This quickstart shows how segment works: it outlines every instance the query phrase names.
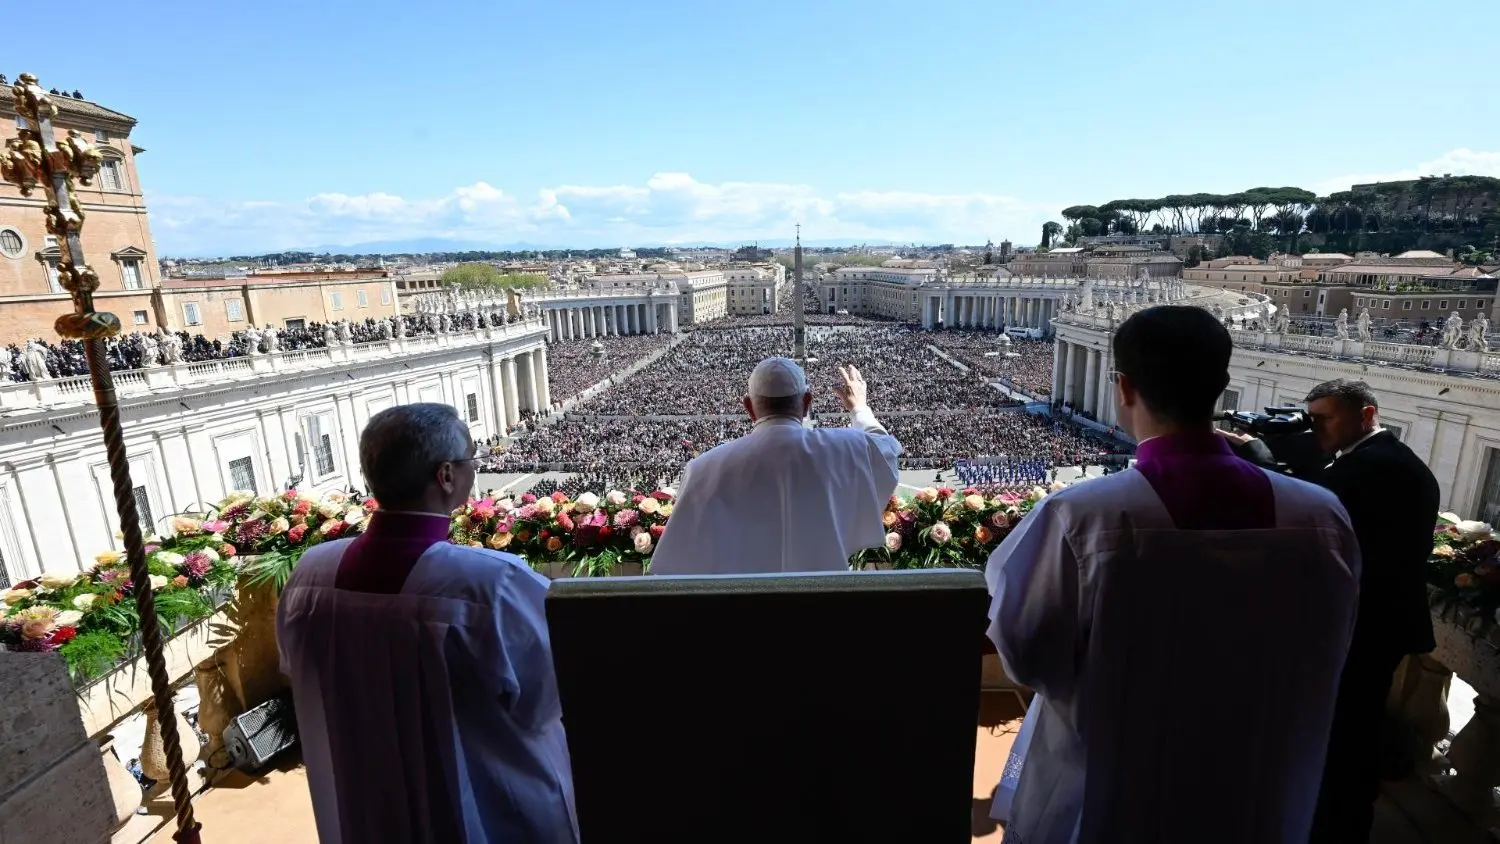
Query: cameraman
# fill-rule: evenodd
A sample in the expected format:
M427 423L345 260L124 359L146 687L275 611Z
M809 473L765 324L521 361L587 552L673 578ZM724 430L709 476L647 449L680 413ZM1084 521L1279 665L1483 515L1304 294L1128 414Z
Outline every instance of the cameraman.
M1304 479L1331 490L1346 508L1358 540L1363 561L1359 606L1353 638L1341 681L1311 842L1367 842L1379 785L1381 724L1394 672L1404 655L1430 652L1435 646L1425 587L1424 569L1430 554L1440 497L1437 481L1425 463L1393 434L1379 426L1377 398L1364 382L1339 379L1318 385L1306 397L1308 416L1319 447L1333 458L1324 468L1301 474ZM1244 435L1220 432L1235 443L1240 456L1265 465L1270 452L1262 442Z

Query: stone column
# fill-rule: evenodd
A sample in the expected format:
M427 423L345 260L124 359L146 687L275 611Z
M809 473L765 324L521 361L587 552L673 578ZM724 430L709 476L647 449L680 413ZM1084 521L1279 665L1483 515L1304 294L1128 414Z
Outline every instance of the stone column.
M1051 388L1051 399L1055 401L1061 397L1063 392L1062 382L1064 370L1064 360L1062 350L1062 343L1054 343L1053 370Z
M1077 345L1066 342L1060 342L1059 346L1063 347L1063 372L1064 376L1063 391L1064 399L1076 410L1078 405L1076 391L1076 370L1078 362Z
M538 394L541 411L551 410L550 386L548 380L548 370L546 354L546 349L535 349L532 354L533 378Z
M507 427L515 425L519 420L519 415L516 362L515 357L506 357L503 361L502 380L504 388L504 416Z
M658 326L657 322L658 318L658 302L653 298L648 300L646 307L646 333L654 335L658 333Z
M923 296L921 300L922 309L921 322L923 329L928 330L933 329L932 310L933 297L927 296Z
M599 336L608 336L604 320L604 310L603 306L597 306L592 309L596 330Z
M679 329L678 316L678 309L676 303L671 303L669 306L669 332L673 334L677 334Z
M1081 410L1091 413L1096 413L1097 404L1099 373L1099 356L1097 351L1090 349L1085 349L1085 383L1083 400Z
M524 379L526 407L534 413L540 413L546 408L540 401L542 392L537 383L537 370L534 358L540 356L540 352L535 349L520 356L520 360L524 370Z

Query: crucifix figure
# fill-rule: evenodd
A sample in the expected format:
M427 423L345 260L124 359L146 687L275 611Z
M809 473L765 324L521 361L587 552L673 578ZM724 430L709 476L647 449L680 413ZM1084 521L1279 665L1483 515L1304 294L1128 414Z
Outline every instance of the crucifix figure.
M16 137L7 140L0 164L0 178L17 186L23 196L29 196L40 186L45 196L44 216L46 231L56 238L59 253L56 282L72 296L73 312L60 316L53 325L58 335L83 341L108 459L113 491L136 601L140 632L166 754L178 828L176 840L184 844L200 842L199 827L194 818L172 703L173 695L162 650L162 634L155 606L114 386L108 363L106 341L121 332L120 320L111 313L96 311L93 297L100 284L98 274L84 263L80 233L85 216L73 189L73 181L88 186L99 171L103 156L79 131L71 130L59 141L53 122L58 110L51 94L41 87L34 75L23 73L11 88L18 129Z

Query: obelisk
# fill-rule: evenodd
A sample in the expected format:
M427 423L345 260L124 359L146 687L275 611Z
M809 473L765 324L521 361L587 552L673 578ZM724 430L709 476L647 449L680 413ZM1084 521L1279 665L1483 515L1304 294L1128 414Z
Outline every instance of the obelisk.
M805 292L803 284L803 255L800 243L800 224L798 224L794 253L794 294L793 298L794 356L798 364L806 368L805 316Z

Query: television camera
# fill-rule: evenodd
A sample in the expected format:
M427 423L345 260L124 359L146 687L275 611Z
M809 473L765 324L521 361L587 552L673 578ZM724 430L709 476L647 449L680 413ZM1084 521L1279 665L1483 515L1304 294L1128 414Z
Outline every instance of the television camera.
M1312 433L1311 419L1304 409L1293 406L1264 407L1264 413L1245 411L1226 411L1215 417L1217 421L1226 422L1231 429L1260 439L1278 463L1280 471L1297 477L1309 477L1328 463L1328 455L1324 454Z

